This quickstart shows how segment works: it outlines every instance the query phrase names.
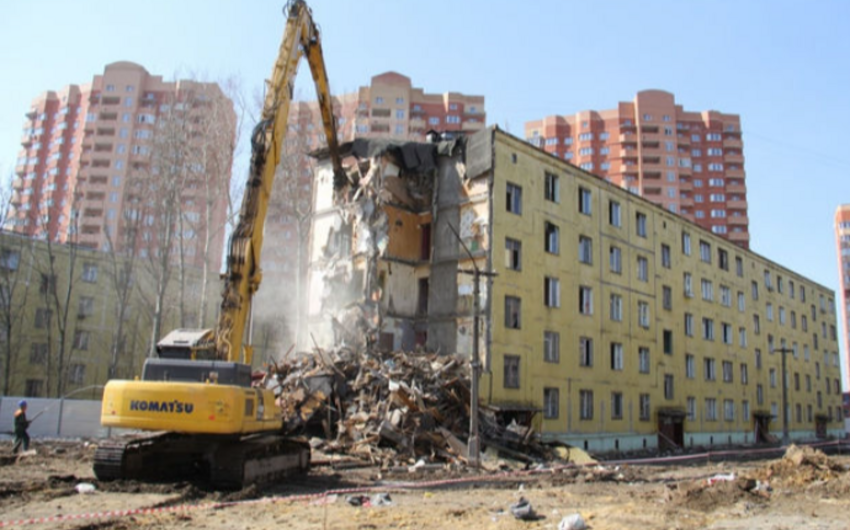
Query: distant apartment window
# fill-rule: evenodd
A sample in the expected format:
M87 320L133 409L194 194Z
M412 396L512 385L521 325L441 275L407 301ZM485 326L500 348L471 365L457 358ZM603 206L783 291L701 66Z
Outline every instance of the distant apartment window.
M728 271L729 267L728 252L723 249L718 249L718 265L720 269Z
M522 189L521 187L511 183L507 183L507 196L506 200L507 206L507 211L519 215L522 213Z
M558 175L546 171L545 176L545 188L544 192L546 200L557 203L560 201L560 184Z
M637 277L639 281L646 282L648 281L648 262L647 258L638 255L637 262Z
M700 259L704 262L711 263L711 247L709 243L701 240L700 243Z
M580 262L586 264L592 264L593 260L593 256L592 239L588 237L584 236L579 236L579 244L578 253Z
M581 314L586 315L593 315L593 303L592 288L587 286L579 286L579 310Z
M0 268L15 272L19 267L20 259L21 255L19 250L4 248L0 249Z
M610 366L611 370L618 371L622 371L624 362L623 355L623 348L622 344L618 343L611 343L610 350Z
M131 97L126 97L124 100L124 106L127 107L132 107L133 105L133 98Z
M96 283L97 280L98 270L97 264L93 263L84 263L83 267L83 271L81 277L82 281L89 283Z
M666 400L670 400L674 399L674 376L671 374L665 374L664 379L664 396Z
M703 325L703 339L711 341L715 340L714 339L714 323L713 319L709 318L703 317L702 321Z
M684 318L684 327L685 335L690 337L694 336L694 319L693 314L689 313L685 313Z
M587 215L591 215L592 211L592 207L591 203L592 199L591 191L585 188L579 187L579 212Z
M673 355L673 331L666 328L663 332L663 350L665 355Z
M736 271L736 275L739 277L743 277L743 260L740 256L735 258Z
M661 246L661 257L662 267L667 268L671 268L671 250L669 245L663 244Z
M89 341L90 335L88 331L76 330L74 335L73 342L73 348L79 350L88 350L89 346Z
M580 390L580 420L589 420L593 418L593 390Z
M560 307L560 284L558 279L549 277L545 277L544 280L544 299L546 307L556 308Z
M622 321L623 301L622 296L615 294L610 294L610 320L619 322Z
M544 331L544 361L552 363L558 363L560 358L560 335L558 332L550 331Z
M555 254L559 254L559 227L548 221L544 223L544 250L548 253Z
M649 305L647 302L639 301L638 304L638 325L647 330L650 326L650 316Z
M115 86L112 84L107 84L105 87L105 91L107 92L111 92L115 91Z
M446 118L446 123L449 124L459 124L461 121L459 116L453 115L447 115Z
M583 367L593 367L593 342L592 338L586 337L579 337L579 364Z
M612 226L621 227L621 206L619 202L613 201L609 201L609 222Z
M649 348L643 347L639 347L638 351L639 363L639 373L649 373L650 369L650 353Z
M716 373L715 360L712 358L704 358L704 374L705 380L710 381L716 380Z
M510 270L514 270L518 271L521 270L521 241L509 238L506 238L506 267Z
M701 281L701 287L702 299L710 302L714 300L713 295L713 284L711 280L703 279Z
M547 387L548 388L544 388L544 419L557 419L559 415L559 389Z
M399 109L397 109L396 112L396 119L398 119L403 120L405 117L405 110Z
M618 274L622 272L622 266L621 249L613 245L609 249L609 263L611 272L617 273Z
M611 415L612 419L622 419L623 413L623 396L622 392L612 392L611 397Z
M650 394L639 394L639 417L640 421L649 421L651 416L650 399Z
M647 237L647 215L639 212L636 215L636 232L639 237Z
M429 117L429 125L439 125L440 123L440 118L438 117Z
M694 356L690 354L686 354L686 358L685 359L686 363L685 367L686 369L686 378L692 379L695 378L695 360Z
M693 297L693 289L692 274L686 271L683 275L683 281L684 293L685 297L689 298Z
M379 96L375 98L375 104L383 104L384 102L384 98Z
M513 329L520 329L521 325L521 298L510 296L505 296L505 327Z
M682 232L682 251L684 255L691 255L691 240L689 232Z
M513 355L504 355L504 388L513 388L517 389L520 388L520 357Z
M666 310L672 310L672 288L666 285L662 287L662 298L663 308Z

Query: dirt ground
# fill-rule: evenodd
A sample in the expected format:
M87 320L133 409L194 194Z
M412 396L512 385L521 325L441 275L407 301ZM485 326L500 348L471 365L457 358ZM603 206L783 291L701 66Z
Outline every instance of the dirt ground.
M744 462L721 462L666 466L609 466L573 467L534 473L450 471L388 473L376 468L337 469L325 464L313 468L308 476L282 484L233 492L216 492L197 484L147 484L131 482L98 482L90 469L95 446L86 442L34 442L35 454L14 459L7 444L0 448L0 527L83 529L181 529L192 528L260 530L286 528L376 529L381 528L437 529L448 528L480 529L557 528L563 518L578 512L590 529L797 529L850 529L850 456L828 455L806 448L791 448L783 458ZM522 498L530 503L536 518L520 521L511 514L510 506ZM130 510L126 515L96 518L70 518L87 514ZM57 521L25 525L13 522L42 517L65 517ZM329 490L380 488L375 490L324 495ZM94 486L94 493L78 493L88 485ZM353 497L370 505L352 506ZM146 514L140 511L149 508L159 509Z

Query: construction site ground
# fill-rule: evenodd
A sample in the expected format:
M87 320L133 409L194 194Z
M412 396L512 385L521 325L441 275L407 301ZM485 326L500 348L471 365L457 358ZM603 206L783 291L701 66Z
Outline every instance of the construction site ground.
M528 472L510 460L490 462L491 472L433 466L412 470L385 470L375 467L334 468L326 455L314 455L319 464L308 475L277 484L228 492L210 490L200 483L154 484L131 482L97 482L91 469L95 445L84 441L36 441L30 454L13 458L7 445L0 450L0 527L83 529L123 529L128 528L173 529L200 528L218 529L339 528L362 529L395 528L455 528L474 529L557 528L565 517L578 513L590 529L739 529L750 528L775 529L847 529L850 525L850 456L794 447L770 459L701 462L673 465L589 465ZM516 519L509 507L522 499L528 500L535 515L528 520ZM35 518L56 518L41 524ZM111 511L112 517L93 517Z

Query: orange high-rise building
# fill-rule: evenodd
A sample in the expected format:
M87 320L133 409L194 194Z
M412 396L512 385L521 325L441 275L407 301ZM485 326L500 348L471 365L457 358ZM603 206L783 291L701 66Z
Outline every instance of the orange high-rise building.
M10 215L4 228L20 233L60 243L72 242L87 248L103 250L119 246L130 222L140 220L144 231L134 243L143 255L158 237L155 216L144 210L146 202L151 202L153 185L141 191L132 191L130 183L134 178L156 175L165 155L155 153L154 146L165 122L198 124L200 115L211 112L214 102L225 102L214 111L221 114L215 134L221 135L216 144L231 146L235 132L235 112L217 84L188 81L165 82L133 62L116 62L110 64L88 84L67 86L60 91L48 91L34 98L23 128L22 149L16 164ZM205 151L173 161L184 169L185 185L180 201L180 212L186 222L180 236L190 262L199 265L204 254L218 267L222 253L232 154L223 154L207 143ZM214 172L226 179L218 196L210 198L205 180ZM202 132L188 126L182 141L187 146L200 145ZM209 252L201 252L207 225L214 231ZM205 208L212 214L209 224L191 223L205 217ZM192 154L192 146L183 150Z
M658 90L647 90L638 93L632 102L620 102L615 109L601 111L587 110L571 115L545 117L525 124L525 136L528 141L550 153L648 199L745 248L749 247L748 213L740 116L713 111L687 111L675 102L673 94Z
M838 296L841 306L841 313L844 331L844 335L839 342L843 342L845 357L845 365L850 371L850 204L845 204L838 207L835 214L835 229L839 271L840 288Z

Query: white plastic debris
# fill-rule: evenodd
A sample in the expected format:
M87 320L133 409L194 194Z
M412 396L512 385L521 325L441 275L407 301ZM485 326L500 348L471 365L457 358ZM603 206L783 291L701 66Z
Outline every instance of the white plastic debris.
M582 516L578 513L575 513L564 517L560 522L558 526L558 530L586 530L587 526Z
M80 483L75 486L76 491L80 494L88 494L96 492L96 487L90 483Z
M516 519L523 520L532 520L536 519L536 515L530 502L521 497L517 503L510 505L510 512Z
M730 473L728 474L718 474L714 476L707 479L707 484L712 485L718 482L726 482L735 480L735 473Z

